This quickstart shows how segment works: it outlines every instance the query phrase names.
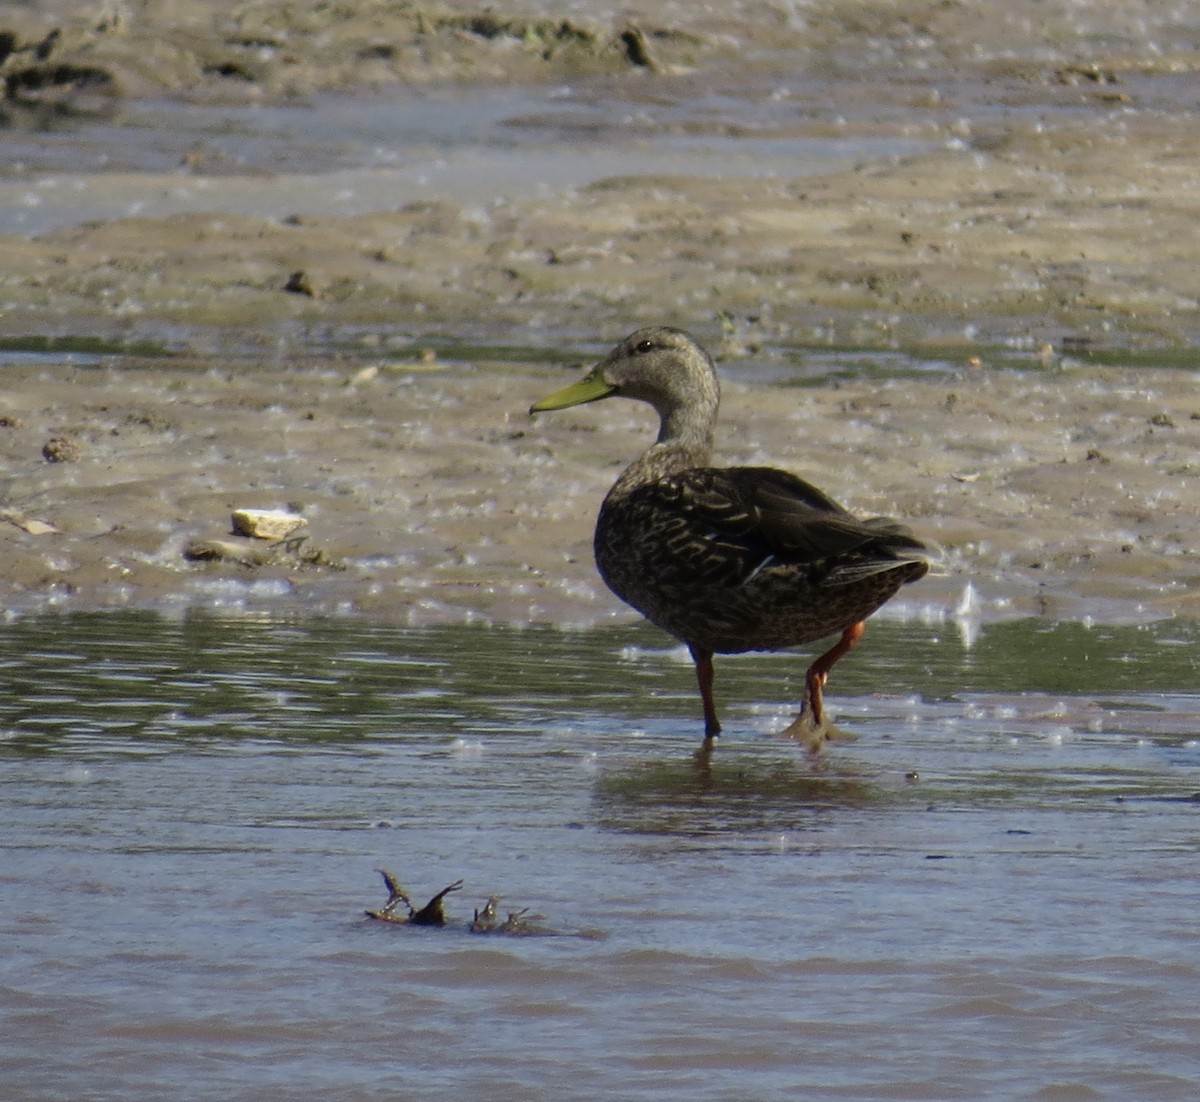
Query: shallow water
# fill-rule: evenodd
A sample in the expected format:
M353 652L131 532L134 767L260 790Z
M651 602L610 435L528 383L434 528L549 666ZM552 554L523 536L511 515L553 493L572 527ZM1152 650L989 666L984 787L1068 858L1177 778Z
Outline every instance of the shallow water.
M0 967L0 1077L11 1100L172 1097L266 1099L661 1097L666 1098L1193 1098L1200 1038L1194 865L1200 840L1200 722L1195 623L1126 627L1017 621L978 628L879 620L830 683L829 703L859 741L839 745L817 766L770 734L788 718L803 662L789 655L730 658L717 667L727 733L708 771L692 761L699 728L687 660L650 630L626 627L575 633L459 627L410 631L353 621L103 615L20 618L0 630L0 801L5 821L0 920L7 949ZM421 900L462 876L447 930L395 929L361 916L386 900L376 867L390 867ZM472 937L462 924L494 892L508 909L532 908L568 937Z
M325 95L299 106L218 107L162 101L129 103L115 120L82 123L56 130L4 133L6 168L0 168L1 233L37 234L91 220L217 210L249 216L356 215L434 199L483 204L501 197L583 186L603 178L623 175L802 176L851 164L858 158L895 156L915 151L923 144L914 138L858 131L831 135L782 121L768 89L655 98L651 104L621 97L615 85L588 83L575 87L455 90L370 96ZM107 175L122 178L118 192L97 182Z

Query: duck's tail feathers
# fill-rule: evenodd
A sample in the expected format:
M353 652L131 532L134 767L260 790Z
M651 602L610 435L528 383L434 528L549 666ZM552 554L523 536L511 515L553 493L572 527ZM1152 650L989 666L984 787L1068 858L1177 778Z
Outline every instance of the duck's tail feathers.
M866 522L880 530L879 538L862 557L839 563L832 568L826 580L830 585L849 585L874 576L901 571L909 575L905 580L913 581L931 571L937 573L942 566L945 556L943 549L936 544L918 539L902 526L884 518Z

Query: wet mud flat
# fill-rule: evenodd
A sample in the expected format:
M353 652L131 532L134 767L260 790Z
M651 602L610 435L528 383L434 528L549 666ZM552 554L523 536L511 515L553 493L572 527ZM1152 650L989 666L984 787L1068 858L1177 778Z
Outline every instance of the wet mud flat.
M880 14L833 2L788 15L772 5L585 7L568 22L540 3L485 17L469 5L308 7L262 2L226 12L183 1L137 8L44 3L13 10L5 65L5 105L14 157L0 170L0 349L4 349L2 595L7 608L203 605L293 607L399 618L592 623L623 614L595 579L587 543L602 492L653 429L637 409L583 410L544 426L523 412L563 374L642 323L681 324L714 350L727 382L719 457L793 468L859 511L894 514L947 548L946 573L913 589L915 613L1149 618L1195 614L1196 401L1190 355L1200 329L1192 244L1200 160L1192 119L1200 51L1171 12L1151 4L904 5ZM467 106L519 86L526 97L451 148L385 131L357 143L283 138L260 142L270 109L317 121L333 93L385 117L389 101L438 105L450 86ZM308 522L293 545L214 561L186 557L189 545L227 538L229 512L244 506L292 510ZM843 371L845 349L907 359L903 370ZM121 128L153 102L159 126ZM88 66L111 80L71 80Z
M563 382L593 349L584 347L561 368L546 363L385 359L320 367L154 360L120 366L36 362L7 364L0 447L5 473L0 539L6 564L0 596L7 610L190 606L364 614L410 624L471 619L501 623L596 624L627 613L595 576L590 543L595 511L618 470L654 435L653 414L632 403L610 403L532 420L529 403ZM901 595L906 615L1144 619L1196 615L1195 510L1200 408L1188 370L1073 366L1020 370L975 366L843 379L833 384L739 381L758 361L754 356L724 362L725 392L717 449L722 462L780 465L801 473L858 512L898 516L946 550L944 570ZM284 510L306 521L284 545L232 536L231 513L241 508ZM249 549L202 559L189 550L208 540Z
M1199 325L1189 244L1200 163L1191 120L1200 50L1169 9L1139 4L906 5L878 13L834 1L788 15L772 4L742 3L716 13L672 3L644 11L589 4L567 22L539 3L485 16L468 4L297 8L269 1L222 12L183 1L145 7L40 4L12 13L6 99L11 135L68 123L74 115L118 123L124 102L307 109L327 93L417 98L453 88L541 88L549 99L491 128L529 175L468 159L439 175L437 148L339 163L334 139L307 149L307 165L215 132L190 136L155 169L135 166L97 131L73 158L33 142L0 171L0 207L9 209L3 294L6 332L102 331L133 336L172 327L176 337L250 328L294 337L293 322L495 335L530 330L616 336L642 323L749 315L770 339L832 327L854 341L923 340L951 334L1167 345L1193 342ZM562 184L539 152L594 151L595 161ZM830 172L809 158L818 143L841 145L845 163ZM289 300L280 292L297 269L314 294ZM708 142L704 163L677 161L680 145ZM107 83L69 79L83 70L108 73ZM434 181L418 184L414 160ZM635 167L613 153L635 151Z

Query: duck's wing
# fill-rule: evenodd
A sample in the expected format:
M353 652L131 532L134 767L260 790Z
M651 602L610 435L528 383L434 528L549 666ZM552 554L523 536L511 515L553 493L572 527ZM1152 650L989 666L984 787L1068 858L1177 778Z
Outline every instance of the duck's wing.
M930 549L905 526L888 517L857 518L815 487L790 473L770 468L738 468L731 471L735 481L749 482L748 491L757 510L759 524L765 536L782 552L792 552L805 558L835 555L869 547L884 555L901 557L906 553L928 553Z
M739 560L745 577L772 563L807 565L829 572L826 581L833 584L845 583L893 568L904 562L929 561L930 549L898 523L887 518L857 518L816 487L787 472L765 467L698 468L680 473L669 479L679 509L686 514L693 534L703 533L713 550Z

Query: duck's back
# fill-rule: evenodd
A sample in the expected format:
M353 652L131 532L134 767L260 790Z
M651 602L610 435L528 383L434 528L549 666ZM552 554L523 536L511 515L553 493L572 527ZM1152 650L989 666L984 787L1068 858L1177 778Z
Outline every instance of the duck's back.
M928 572L928 549L900 525L882 518L859 520L815 487L786 472L766 467L695 467L649 479L619 479L602 505L595 533L595 558L603 579L616 594L669 634L696 647L725 653L799 645L843 629L869 616L904 584Z

